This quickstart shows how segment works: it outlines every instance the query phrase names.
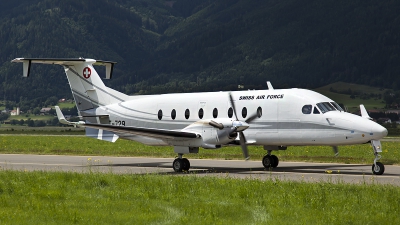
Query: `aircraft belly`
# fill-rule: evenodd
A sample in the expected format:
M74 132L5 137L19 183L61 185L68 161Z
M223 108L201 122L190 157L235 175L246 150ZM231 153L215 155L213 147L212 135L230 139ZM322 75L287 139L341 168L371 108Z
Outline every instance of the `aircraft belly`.
M256 136L256 141L257 145L281 145L281 143L278 132L268 132L262 131L264 132L257 132L255 136Z

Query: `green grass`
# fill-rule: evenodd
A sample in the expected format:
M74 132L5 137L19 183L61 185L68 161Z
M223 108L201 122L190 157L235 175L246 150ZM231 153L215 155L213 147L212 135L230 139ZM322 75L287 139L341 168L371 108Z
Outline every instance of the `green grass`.
M101 155L124 156L166 157L176 157L172 147L166 146L148 146L136 142L125 140L119 140L115 143L107 142L81 136L49 136L41 135L37 136L25 135L0 136L0 153L33 154L49 154L82 155ZM274 151L281 161L298 161L321 162L354 163L371 164L374 158L371 146L367 144L363 145L343 146L339 147L340 156L335 158L331 147L323 146L312 146L290 147L285 151ZM243 159L242 152L240 147L232 146L214 150L201 149L199 154L188 154L184 157L193 158L200 158L223 159ZM382 158L381 162L385 164L400 164L400 142L395 141L382 141L383 149ZM261 160L266 153L261 147L255 146L249 146L249 151L251 156L251 160Z
M123 175L94 173L84 174L68 172L46 172L0 171L0 224L7 224L265 224L269 223L278 224L400 224L400 188L389 185L367 184L347 184L340 182L323 182L313 183L286 181L275 179L266 180L201 177L194 175L179 176L150 174L144 175Z
M331 84L313 90L324 95L339 103L346 105L351 112L359 110L359 105L362 104L368 109L381 109L385 107L385 104L382 99L372 98L367 100L361 99L358 97L354 99L350 98L350 95L335 93L330 91L330 87L338 91L344 91L350 89L354 92L355 91L368 94L379 94L383 95L386 90L363 85L354 84L342 82L338 82Z
M11 116L7 119L10 120L22 120L20 119L27 120L29 118L31 118L31 120L50 120L56 117L53 115L37 115L29 114L27 118L25 113L20 115L15 116Z
M42 135L84 135L85 133L84 128L74 128L69 126L67 127L57 127L53 126L39 127L32 127L16 125L8 125L2 124L0 127L0 134L17 135L39 134ZM0 139L1 141L1 136Z
M62 109L65 108L72 108L76 105L75 104L74 102L63 102L61 103L56 104ZM51 106L51 108L54 108L54 106Z

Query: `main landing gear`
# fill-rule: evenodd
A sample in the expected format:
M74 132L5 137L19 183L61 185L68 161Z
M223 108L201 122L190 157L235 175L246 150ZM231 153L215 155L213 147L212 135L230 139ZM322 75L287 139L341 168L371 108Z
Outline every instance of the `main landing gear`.
M263 165L266 169L275 168L278 166L279 162L279 160L277 156L273 155L271 155L272 150L271 152L269 149L267 155L264 156L262 160L262 163Z
M175 172L177 172L188 171L190 168L190 163L188 159L186 158L182 158L183 154L178 154L178 158L177 158L173 161L173 165L172 165Z
M375 157L374 162L374 163L372 166L372 170L373 174L377 175L381 175L384 173L385 169L384 165L380 162L377 162L381 159L381 155L378 153L382 152L381 144L379 140L372 140L371 143L371 145L373 149Z

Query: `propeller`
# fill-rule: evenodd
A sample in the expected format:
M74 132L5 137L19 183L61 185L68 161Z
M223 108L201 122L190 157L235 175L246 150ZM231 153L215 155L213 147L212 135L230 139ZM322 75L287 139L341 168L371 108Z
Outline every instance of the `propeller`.
M239 133L239 139L243 154L243 155L246 161L247 160L250 158L247 147L245 135L244 136L243 131L249 127L249 123L250 123L259 116L258 113L256 113L248 118L245 122L243 122L239 121L236 110L236 107L231 93L229 93L229 97L230 101L235 117L236 121L233 122L234 129L230 133L237 132Z
M218 129L222 130L224 127L225 126L221 123L218 123L212 120L209 122L209 126L210 125Z
M335 155L335 157L338 157L339 155L338 147L336 146L332 146L333 151Z

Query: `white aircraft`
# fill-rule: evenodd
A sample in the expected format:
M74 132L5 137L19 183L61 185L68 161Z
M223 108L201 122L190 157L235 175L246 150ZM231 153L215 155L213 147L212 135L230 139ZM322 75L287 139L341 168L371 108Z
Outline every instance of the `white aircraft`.
M380 140L388 134L387 129L371 120L364 106L360 104L361 116L356 115L345 112L337 103L327 97L313 91L301 89L274 89L268 81L268 90L251 90L247 91L192 93L129 96L105 86L93 66L98 65L106 66L106 78L110 80L115 62L81 58L75 59L17 58L11 62L23 62L23 77L29 77L31 63L54 64L63 66L69 82L81 120L77 122L70 122L65 119L58 107L56 109L60 122L66 124L85 127L87 136L107 141L114 142L119 138L133 140L149 145L167 145L174 146L174 151L179 155L173 162L172 167L177 172L190 170L190 161L182 156L189 153L198 153L200 147L208 149L215 149L230 145L241 145L245 159L249 158L247 145L262 145L267 152L262 161L263 166L268 169L277 167L279 162L278 157L270 153L275 150L286 150L288 146L318 146L323 145L332 146L337 154L337 146L367 143L371 144L375 157L372 167L373 174L380 175L384 173L384 165L377 161L382 157L378 154L382 152Z

